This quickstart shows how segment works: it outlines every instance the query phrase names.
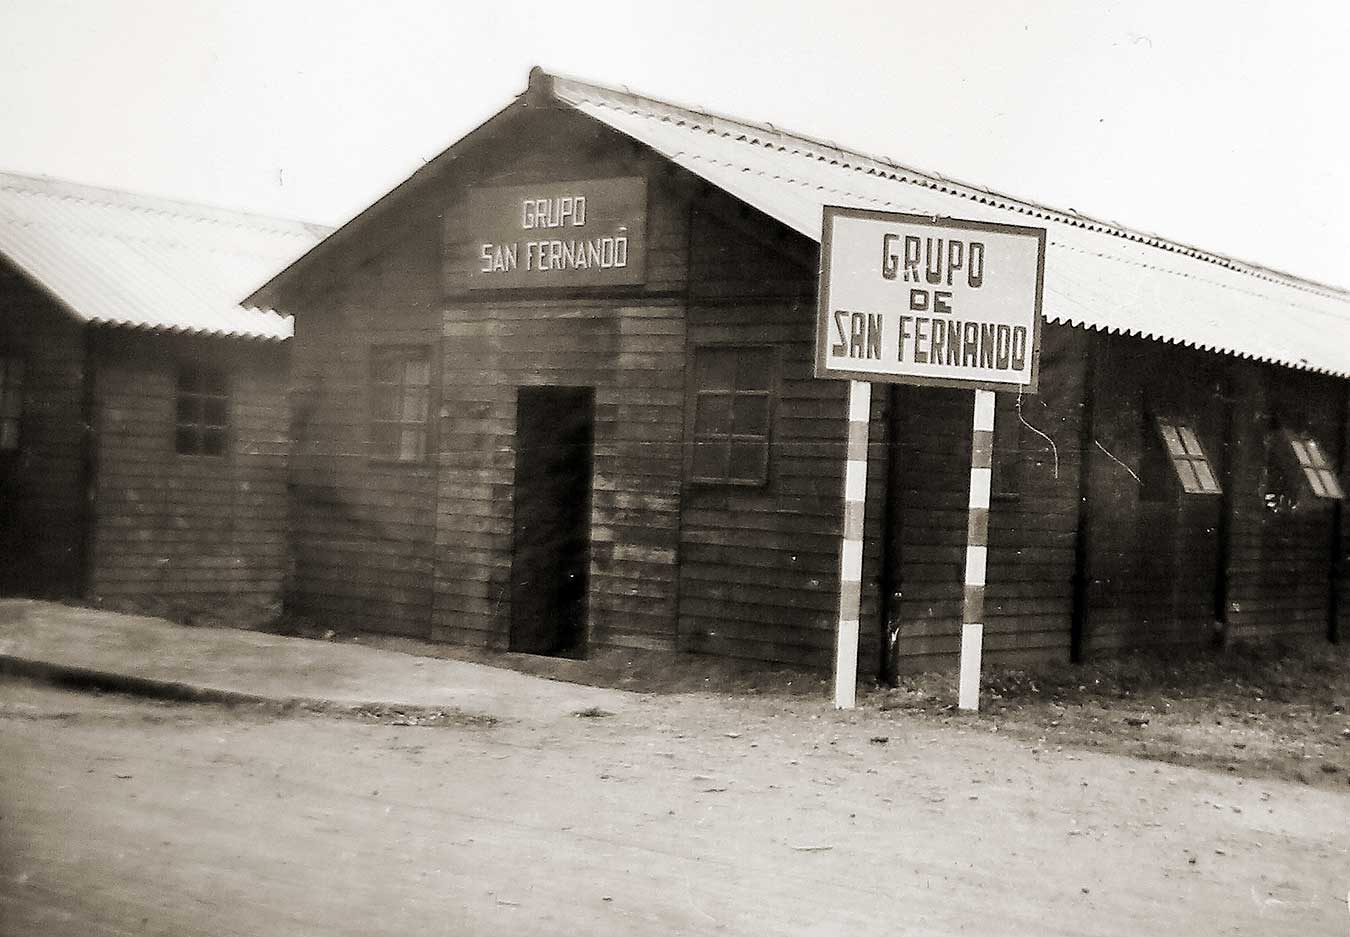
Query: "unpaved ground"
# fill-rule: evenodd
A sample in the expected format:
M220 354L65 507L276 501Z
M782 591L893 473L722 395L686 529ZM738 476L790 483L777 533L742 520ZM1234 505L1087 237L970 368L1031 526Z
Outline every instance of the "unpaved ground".
M981 719L1034 745L1095 750L1184 765L1202 766L1255 778L1276 778L1350 792L1350 646L1315 642L1297 646L1236 646L1220 651L1197 647L1150 654L1141 652L1082 664L1050 664L1029 670L986 666L982 679ZM716 690L747 696L793 697L826 706L832 692L828 674L696 655L649 654L632 651L602 651L583 661L495 652L382 636L348 634L334 637L424 655L463 659L581 684L662 693ZM969 719L955 714L956 682L954 673L905 674L895 688L860 686L860 706L941 725ZM309 627L305 635L334 634Z
M836 715L814 701L677 695L644 698L618 716L569 717L541 723L399 725L325 716L164 704L75 694L13 682L0 684L0 929L6 934L788 934L1350 934L1346 897L1350 882L1350 797L1339 791L1070 750L1004 736L990 720L920 718L874 709Z
M1208 767L1253 778L1279 778L1350 793L1350 646L1318 643L1295 647L1241 646L1218 652L1199 650L1152 654L1138 653L1076 666L1047 666L1034 671L992 670L985 678L983 714L1007 732L1034 743L1094 749L1173 763ZM946 720L950 676L930 674L904 678L899 688L871 693L869 706Z

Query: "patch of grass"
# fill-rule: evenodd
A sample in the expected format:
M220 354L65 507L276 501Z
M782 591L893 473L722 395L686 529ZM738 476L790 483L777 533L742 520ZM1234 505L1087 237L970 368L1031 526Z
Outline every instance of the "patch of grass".
M575 711L572 715L579 718L605 718L615 716L613 712L595 706Z
M498 724L497 718L488 714L468 712L454 708L436 707L377 705L347 706L337 704L321 705L305 703L290 710L337 718L343 718L382 725L420 727L458 727L491 728Z
M1237 644L1225 649L1195 648L1131 652L1078 665L987 669L983 676L980 719L1037 744L1097 749L1176 763L1344 788L1350 761L1350 648L1314 642L1306 644ZM896 688L876 691L866 701L882 711L899 710L928 717L951 718L957 688L954 674L909 674Z
M1079 665L1060 665L1024 670L995 670L987 674L983 686L991 696L1011 702L1033 699L1047 699L1068 702L1091 700L1122 700L1152 695L1260 698L1265 700L1312 702L1312 697L1335 695L1338 681L1342 695L1350 688L1350 656L1343 647L1324 644L1295 645L1239 643L1220 651L1202 648L1135 651Z

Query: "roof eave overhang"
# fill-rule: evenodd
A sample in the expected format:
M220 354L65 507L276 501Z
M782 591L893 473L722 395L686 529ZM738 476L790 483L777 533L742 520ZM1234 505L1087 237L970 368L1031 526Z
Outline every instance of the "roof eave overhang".
M0 257L22 276L23 280L47 297L57 309L77 323L84 326L162 334L190 335L203 337L274 342L283 342L292 337L289 328L290 318L270 310L246 310L261 315L272 315L288 326L283 334L281 330L232 330L198 329L182 326L165 326L117 321L83 314L62 296L51 288L13 257L0 253Z

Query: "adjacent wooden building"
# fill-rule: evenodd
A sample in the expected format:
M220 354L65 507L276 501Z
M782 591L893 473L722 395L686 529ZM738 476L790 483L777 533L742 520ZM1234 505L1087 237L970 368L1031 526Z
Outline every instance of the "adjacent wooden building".
M278 313L239 309L238 300L270 273L314 244L326 230L292 222L46 179L0 173L0 589L6 594L81 598L184 614L203 609L240 621L276 614L286 570L288 375L286 348L291 323Z
M832 204L1047 227L1040 393L999 395L991 524L985 654L1002 662L1067 659L1134 646L1199 646L1225 634L1255 639L1339 636L1347 616L1342 486L1350 367L1350 296L1345 291L937 177L827 143L537 71L515 101L261 288L248 302L293 313L292 593L297 611L356 627L459 643L559 654L609 647L680 650L827 667L833 648L846 424L846 385L812 377L821 206ZM937 388L881 387L872 395L860 671L952 664L959 643L969 458L970 393Z

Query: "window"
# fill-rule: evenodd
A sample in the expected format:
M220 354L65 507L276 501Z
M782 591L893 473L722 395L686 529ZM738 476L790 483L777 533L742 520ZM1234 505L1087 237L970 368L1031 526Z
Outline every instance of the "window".
M1221 494L1221 487L1196 433L1188 424L1158 417L1157 424L1167 456L1184 492L1188 494L1215 495Z
M1345 496L1340 482L1316 439L1308 434L1286 432L1284 436L1293 453L1297 466L1313 495L1319 498L1341 500Z
M760 485L768 482L769 435L771 403L776 357L770 346L702 346L694 350L693 375L693 444L689 470L689 478L694 482L747 485Z
M402 462L419 462L427 457L430 378L430 358L426 347L378 347L372 350L370 394L370 440L372 458Z
M20 358L0 356L0 452L13 452L19 449L19 434L22 410L22 397L24 364Z
M225 454L228 423L228 389L225 375L220 369L196 364L184 364L179 367L177 378L176 450L179 454L220 456Z

